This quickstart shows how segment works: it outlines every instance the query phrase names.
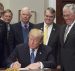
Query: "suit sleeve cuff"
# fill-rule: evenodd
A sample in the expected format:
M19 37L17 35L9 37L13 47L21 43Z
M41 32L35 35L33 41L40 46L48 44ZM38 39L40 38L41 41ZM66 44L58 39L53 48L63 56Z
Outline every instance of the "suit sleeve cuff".
M43 69L44 67L43 63L41 61L40 63L40 68Z

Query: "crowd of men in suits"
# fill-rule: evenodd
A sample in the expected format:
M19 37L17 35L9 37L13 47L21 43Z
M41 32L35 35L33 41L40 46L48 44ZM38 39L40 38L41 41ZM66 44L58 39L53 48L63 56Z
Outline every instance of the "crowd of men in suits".
M34 24L30 22L29 21L32 15L31 12L31 10L27 7L22 8L20 14L20 22L16 23L12 25L10 23L13 17L13 15L12 11L8 9L6 10L4 10L4 7L1 2L0 5L0 37L0 68L7 67L15 68L26 67L27 69L44 68L58 68L59 65L61 69L61 71L75 71L75 43L74 45L75 37L75 4L66 4L63 8L63 17L66 23L67 24L60 25L56 23L54 23L55 15L56 13L54 9L50 7L45 10L44 13L44 20L43 22L38 24ZM31 57L32 53L32 49L34 52L34 57ZM32 58L35 60L30 60ZM35 48L35 52L34 50Z

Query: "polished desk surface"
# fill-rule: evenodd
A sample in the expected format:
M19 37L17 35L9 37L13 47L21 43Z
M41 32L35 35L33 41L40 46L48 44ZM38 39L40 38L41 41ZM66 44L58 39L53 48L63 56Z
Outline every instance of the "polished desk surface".
M27 70L12 70L0 69L0 71L62 71L58 69L53 69L45 68L43 69L39 69Z

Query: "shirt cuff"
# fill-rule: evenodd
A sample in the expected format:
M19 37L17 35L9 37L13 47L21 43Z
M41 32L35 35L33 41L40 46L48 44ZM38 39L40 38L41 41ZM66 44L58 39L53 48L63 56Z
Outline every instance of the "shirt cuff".
M13 62L10 66L11 69L13 65Z
M44 67L43 63L41 61L40 64L41 65L40 68L43 69Z

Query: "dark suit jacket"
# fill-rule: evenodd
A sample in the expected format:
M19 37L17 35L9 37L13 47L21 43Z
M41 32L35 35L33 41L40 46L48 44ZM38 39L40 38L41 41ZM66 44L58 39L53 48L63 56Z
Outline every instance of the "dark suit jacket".
M55 56L57 62L57 57L58 45L59 32L59 25L58 25L54 23L53 24L52 31L51 32L48 43L47 45L52 47L54 56ZM42 23L38 23L40 24L35 25L35 27L42 30L43 32L44 28L44 22Z
M14 24L11 26L11 30L9 38L9 40L10 52L11 54L12 50L16 47L15 46L19 44L24 43L23 34L22 29L21 22ZM34 25L33 24L29 22L29 32L33 27Z
M11 31L12 26L13 25L9 24L10 29L9 30L8 32L8 25L7 28L7 47L9 48L6 48L7 52L6 56L8 57L6 57L7 59L10 54L10 47L13 48L11 46L13 45L9 44L13 41L10 40L10 38L12 34L11 32L12 30ZM12 39L13 39L13 38L12 37Z
M6 47L7 45L7 41L6 36L7 38L6 33L7 33L6 28L6 23L0 19L0 68L5 66L3 64L5 57L6 52L5 54L6 50L4 50L8 47Z
M11 63L16 61L17 60L21 63L22 67L25 67L31 63L30 60L30 53L29 48L27 44L21 44L17 46L17 47L10 56L7 61L7 62L10 66ZM52 54L52 49L47 47L47 48L42 45L41 44L38 50L35 58L35 62L41 61L43 64L45 68L55 68L56 64L55 65L55 60Z
M74 24L69 33L67 36L67 38L64 44L64 34L66 26L67 25L62 26L60 33L60 43L61 51L60 49L61 53L60 52L61 62L62 68L63 70L61 71L75 71L75 24Z

